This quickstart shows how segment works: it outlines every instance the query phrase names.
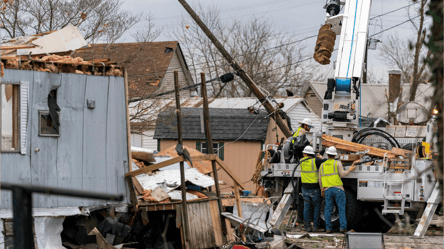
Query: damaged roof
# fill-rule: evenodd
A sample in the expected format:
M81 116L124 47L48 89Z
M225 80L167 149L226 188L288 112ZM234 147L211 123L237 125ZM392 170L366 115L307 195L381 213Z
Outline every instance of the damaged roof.
M130 97L141 97L150 95L160 87L165 76L176 49L180 49L178 41L167 41L165 42L151 42L129 43L101 44L92 44L90 50L80 52L76 54L85 59L91 60L98 58L108 58L117 63L117 65L125 67L128 73L129 79L129 93Z
M23 55L27 56L30 55L45 55L70 52L83 48L89 48L89 46L77 27L70 24L64 28L59 30L47 32L45 33L10 39L1 42L1 57L13 57Z
M213 141L228 141L240 139L238 141L265 141L267 132L268 122L264 120L267 116L266 111L262 111L257 115L251 113L245 109L209 108L210 118L210 122ZM205 134L203 126L203 108L181 108L182 115L183 137L184 140L205 140ZM169 109L159 113L157 120L154 139L167 139L176 140L178 139L175 109Z

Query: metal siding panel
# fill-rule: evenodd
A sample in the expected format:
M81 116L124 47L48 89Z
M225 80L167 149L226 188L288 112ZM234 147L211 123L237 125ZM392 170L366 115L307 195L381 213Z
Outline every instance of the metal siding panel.
M127 160L128 162L127 147L127 140L125 94L124 83L121 77L109 77L108 109L106 124L107 125L106 129L107 133L106 142L106 189L107 193L125 194L127 188L125 183L124 174L128 171Z
M83 126L85 95L87 76L78 74L62 74L62 83L57 94L57 100L58 104L61 109L60 121L61 125L60 129L61 135L58 140L57 161L58 187L79 190L83 190L83 135ZM58 196L58 207L72 207L81 205L83 199L77 198L71 198Z
M57 168L57 159L58 137L42 137L38 136L39 127L38 114L38 110L48 110L47 97L52 87L60 86L61 82L61 74L55 74L43 72L34 72L34 88L32 92L33 96L32 104L30 109L33 113L30 125L32 130L31 139L31 144L32 148L39 148L40 152L32 152L31 169L32 184L35 185L49 187L57 187L58 183ZM57 196L51 195L33 194L33 207L37 208L52 207L57 207Z
M23 155L18 153L1 153L1 182L7 182L23 184L31 184L31 157L29 152L31 147L30 142L30 135L31 130L28 124L27 131L28 135L27 140L27 155ZM28 71L5 69L5 74L2 80L3 82L10 81L29 81L29 92L33 91L34 71ZM12 198L11 191L1 191L1 198L0 209L12 209ZM28 101L28 108L31 106L32 100L32 95L30 94ZM31 111L28 109L28 121L31 119Z
M87 109L86 103L84 107L84 129L83 138L84 142L83 149L83 190L87 191L102 192L106 192L106 169L106 131L107 109L108 91L109 81L107 77L93 76L87 76L85 100L91 99L95 99L95 109ZM101 201L93 200L84 200L84 206L99 205Z

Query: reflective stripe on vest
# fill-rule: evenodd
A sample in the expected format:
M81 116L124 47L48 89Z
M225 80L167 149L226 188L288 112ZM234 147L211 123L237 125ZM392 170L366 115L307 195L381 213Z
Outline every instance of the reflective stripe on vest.
M337 167L337 163L334 159L330 159L321 164L320 171L321 179L322 183L322 187L325 188L337 186L343 186L343 184L338 171Z
M301 177L302 183L317 183L319 182L319 178L318 171L315 165L315 158L311 158L305 157L301 160Z
M300 132L303 128L301 127L299 127L295 133L294 132L293 137L298 137ZM292 142L294 145L294 140Z

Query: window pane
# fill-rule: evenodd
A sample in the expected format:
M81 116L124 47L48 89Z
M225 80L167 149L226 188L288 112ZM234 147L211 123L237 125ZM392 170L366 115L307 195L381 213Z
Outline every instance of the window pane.
M10 84L1 84L1 106L2 110L1 121L1 129L2 151L11 151L18 150L18 144L19 134L18 130L19 126L18 120L19 102L19 86Z

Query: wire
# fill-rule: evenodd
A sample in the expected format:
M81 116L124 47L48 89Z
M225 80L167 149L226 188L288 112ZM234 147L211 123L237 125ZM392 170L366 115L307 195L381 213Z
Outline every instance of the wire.
M417 16L405 21L391 27L383 30L368 37L372 37L387 31L399 26L400 26L408 22L409 22L414 19L418 18L420 15Z
M411 4L410 4L394 10L378 15L371 18L368 20L372 20L385 15L395 12L400 10L411 6L419 3L420 2L416 2Z
M241 139L246 133L257 119L259 116L259 114L257 114L255 119L254 119L243 133L242 135L232 142L224 143L225 144L221 147L217 149L217 153L219 153L219 150L226 146L228 144L234 143Z

